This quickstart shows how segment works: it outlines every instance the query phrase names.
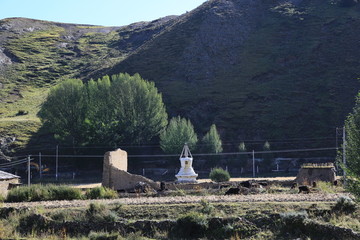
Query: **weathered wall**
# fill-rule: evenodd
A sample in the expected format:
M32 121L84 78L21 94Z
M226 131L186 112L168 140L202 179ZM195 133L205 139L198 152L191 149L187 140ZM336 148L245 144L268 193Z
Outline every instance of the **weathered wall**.
M132 174L129 173L125 171L118 169L113 169L112 174L112 180L109 187L110 187L116 190L122 190L133 189L137 183L142 182L149 184L150 186L156 190L160 188L160 187L159 183L153 181L147 178L140 175Z
M139 175L131 174L127 172L127 152L120 149L115 150L117 151L112 151L108 152L104 155L103 170L103 179L102 184L104 187L108 187L117 190L122 190L133 189L138 182L144 182L150 185L152 188L157 189L160 187L159 184L149 179Z
M109 183L115 181L113 180L114 170L118 169L120 170L127 171L128 164L127 161L127 152L120 149L116 149L118 150L106 152L104 156L103 165L103 176L102 185L108 187L110 187L111 183Z
M7 196L8 190L10 190L11 187L8 186L11 184L19 184L20 182L21 181L17 178L12 179L4 180L0 181L0 195L5 196Z
M317 181L334 182L336 178L335 172L335 168L301 168L295 180L298 184L300 184L311 185L312 183Z

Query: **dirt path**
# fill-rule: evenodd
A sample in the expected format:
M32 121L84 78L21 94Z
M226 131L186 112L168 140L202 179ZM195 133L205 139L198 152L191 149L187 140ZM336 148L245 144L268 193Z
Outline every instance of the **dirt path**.
M268 194L246 195L218 196L188 196L166 197L149 197L129 198L125 198L106 200L84 200L62 201L47 201L39 202L17 203L4 203L2 207L8 207L21 208L26 207L31 208L40 206L46 208L57 208L80 207L87 207L90 203L95 202L108 205L109 204L143 205L154 204L171 204L194 203L199 202L203 199L212 202L329 202L336 201L340 196L349 195L347 194L332 194L314 193L312 194Z
M269 178L231 178L230 181L234 181L238 182L250 180L263 181L292 181L296 178L294 177L273 177ZM100 187L101 185L101 183L91 183L87 184L73 184L72 186L75 188L84 188L82 189L91 188ZM211 182L211 180L209 179L198 179L196 180L200 183L207 182Z

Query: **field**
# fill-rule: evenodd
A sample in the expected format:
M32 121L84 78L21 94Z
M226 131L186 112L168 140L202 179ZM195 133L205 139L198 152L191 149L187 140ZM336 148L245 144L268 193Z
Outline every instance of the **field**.
M0 239L139 239L360 239L360 212L359 205L352 200L352 196L340 186L335 187L327 183L320 183L308 194L298 194L298 190L274 182L268 188L250 189L246 194L230 195L223 195L229 188L213 189L198 189L191 191L178 190L159 192L151 192L138 194L132 193L121 193L118 198L110 199L59 201L29 202L13 203L4 202L0 211Z

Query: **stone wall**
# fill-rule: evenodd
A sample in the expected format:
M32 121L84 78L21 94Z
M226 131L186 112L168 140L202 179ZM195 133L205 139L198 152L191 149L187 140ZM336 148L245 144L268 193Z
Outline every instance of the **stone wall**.
M159 189L159 183L153 181L149 179L142 176L128 173L127 170L128 163L127 162L127 152L120 149L118 149L115 151L106 152L104 156L103 167L103 177L102 186L111 188L115 190L128 190L133 189L137 183L142 182L149 184L153 189Z
M106 152L104 156L103 164L103 168L102 185L107 187L111 187L112 186L114 181L113 176L115 174L116 170L120 170L127 171L128 164L127 161L127 152L120 149L116 149L118 150Z
M313 167L315 168L301 168L295 180L298 184L305 185L310 185L314 182L321 181L328 182L332 182L332 183L336 180L335 169L333 168L317 168Z
M5 196L3 197L7 196L8 191L11 189L13 183L15 185L20 183L20 179L19 178L15 178L13 179L9 179L0 181L0 195Z
M140 175L132 174L122 170L118 169L113 169L112 174L112 180L109 187L115 190L129 190L134 189L137 183L142 182L149 184L150 186L156 190L160 189L160 184Z

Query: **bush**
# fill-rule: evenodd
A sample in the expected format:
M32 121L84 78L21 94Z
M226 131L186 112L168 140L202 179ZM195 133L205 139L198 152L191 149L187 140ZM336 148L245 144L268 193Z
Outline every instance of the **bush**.
M105 187L96 187L91 189L86 192L86 198L89 199L113 199L118 197L118 195L116 191Z
M26 115L29 113L27 111L23 110L18 110L18 113L17 111L16 116L19 116Z
M80 189L74 188L68 186L62 185L57 186L55 185L48 185L48 189L50 197L49 196L49 200L71 200L82 199L82 194Z
M17 188L11 189L8 193L6 200L8 202L28 202L33 201L48 200L49 197L47 192L44 186L38 185L32 185L29 187L25 186L21 186Z
M296 233L301 233L301 232L304 227L304 222L308 219L308 215L307 212L303 211L299 212L289 212L280 214L281 219L283 224L283 230L285 230L285 232Z
M211 214L214 212L215 208L211 203L203 199L200 201L201 207L200 212L204 214L210 215Z
M36 201L57 200L68 200L81 199L82 195L80 189L76 189L69 186L61 185L31 185L30 187L26 186L22 186L10 190L6 199L7 202L27 202Z
M317 188L320 189L321 192L329 193L333 193L337 192L335 191L336 189L333 184L329 182L328 182L321 181L317 182Z
M225 170L221 168L215 168L213 169L212 169L209 175L209 176L212 181L219 182L229 181L230 179L230 174Z
M199 238L204 237L206 232L208 228L208 223L207 219L203 214L195 212L191 212L187 214L178 218L175 226L171 233L171 234L174 238L178 238L180 235L182 239L186 239Z
M335 212L348 214L354 212L356 209L356 204L351 198L346 196L343 196L339 198L336 203L332 209Z
M118 220L118 218L117 214L111 211L105 207L106 206L101 204L95 203L91 203L86 211L86 217L89 221L94 222L114 222Z
M114 233L100 232L95 232L91 231L88 236L89 239L92 240L115 240L119 238L120 237L118 233Z

